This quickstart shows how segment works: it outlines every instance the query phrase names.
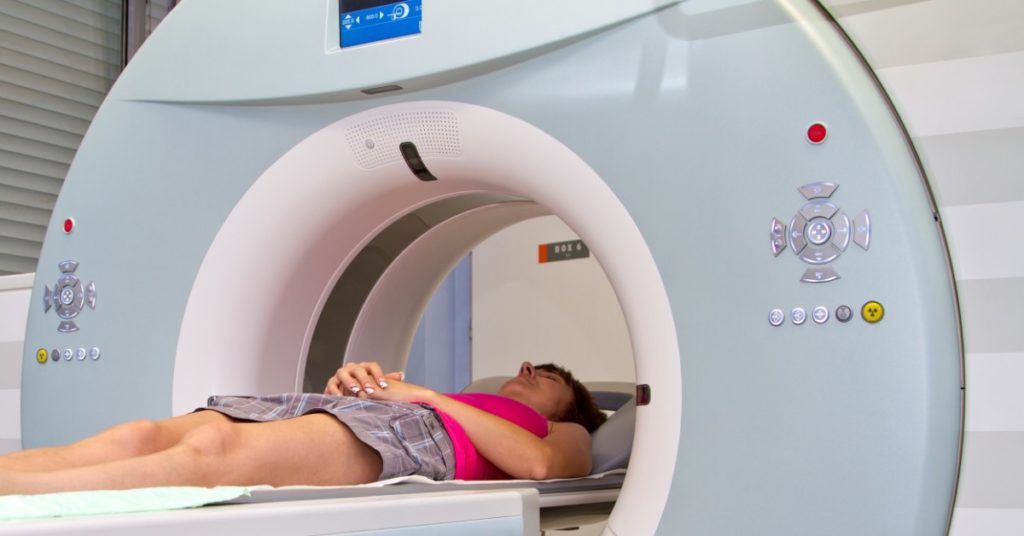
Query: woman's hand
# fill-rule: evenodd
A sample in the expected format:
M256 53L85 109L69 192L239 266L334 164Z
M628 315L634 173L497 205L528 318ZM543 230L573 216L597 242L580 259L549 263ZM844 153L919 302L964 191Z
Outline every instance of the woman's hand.
M381 400L411 402L429 402L437 393L430 389L413 384L403 382L404 373L400 372L384 373L377 362L362 362L360 363L349 363L339 368L333 376L328 380L325 393L331 395L344 395Z
M325 394L334 395L346 395L364 398L389 387L389 382L400 381L405 377L403 372L393 372L385 374L377 362L347 363L337 370L333 376L328 380L325 390Z

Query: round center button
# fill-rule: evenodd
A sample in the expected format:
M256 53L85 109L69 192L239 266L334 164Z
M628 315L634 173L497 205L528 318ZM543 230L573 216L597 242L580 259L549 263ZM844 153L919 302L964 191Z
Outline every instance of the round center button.
M827 220L821 219L816 219L811 221L807 227L806 234L808 241L815 245L820 245L824 244L830 240L832 232L831 226Z
M829 311L827 307L822 306L818 306L813 309L812 313L812 317L815 323L822 324L828 320L829 316Z
M73 289L69 287L66 287L60 291L60 302L65 305L70 305L74 300L74 293Z
M796 325L800 325L804 323L807 317L807 314L805 309L801 307L797 307L791 310L791 316L792 322Z

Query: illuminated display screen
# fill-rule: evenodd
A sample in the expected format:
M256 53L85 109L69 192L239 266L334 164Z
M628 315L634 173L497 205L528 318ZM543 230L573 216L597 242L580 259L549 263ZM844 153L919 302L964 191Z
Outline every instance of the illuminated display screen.
M419 33L422 20L422 0L411 0L396 2L389 0L339 0L339 14L340 44L342 48L365 44Z

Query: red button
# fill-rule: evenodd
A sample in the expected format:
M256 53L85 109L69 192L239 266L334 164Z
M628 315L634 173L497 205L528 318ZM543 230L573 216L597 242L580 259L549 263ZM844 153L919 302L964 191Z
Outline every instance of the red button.
M822 123L814 123L807 129L807 138L810 143L815 144L820 144L827 138L827 127Z
M68 218L64 220L63 227L65 233L70 234L73 230L74 226L74 222L73 218Z

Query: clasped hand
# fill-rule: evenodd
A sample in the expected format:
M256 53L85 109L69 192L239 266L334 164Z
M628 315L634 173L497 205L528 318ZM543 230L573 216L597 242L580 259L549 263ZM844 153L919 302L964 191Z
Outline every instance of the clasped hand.
M347 363L337 370L327 383L325 393L331 395L343 395L382 400L403 401L426 401L433 392L429 389L417 385L404 383L404 372L396 372L384 373L379 364L375 362Z

